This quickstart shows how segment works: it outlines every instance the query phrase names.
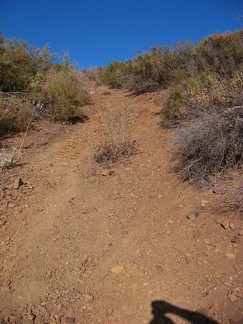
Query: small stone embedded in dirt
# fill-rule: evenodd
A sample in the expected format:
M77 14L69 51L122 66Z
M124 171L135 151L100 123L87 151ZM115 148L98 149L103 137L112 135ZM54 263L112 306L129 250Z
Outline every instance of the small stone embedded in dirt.
M221 220L221 225L226 231L229 227L229 221L228 220L224 220L222 222Z
M192 260L192 254L188 252L184 254L186 263L189 264Z
M196 217L198 217L200 213L196 210L195 210L191 212L193 213L192 214Z
M89 303L93 301L94 297L94 296L87 294L86 294L82 297L84 297L84 301L87 303Z
M195 210L193 211L187 215L187 218L191 220L195 220L197 216L198 217L199 216L199 212Z
M118 265L114 267L111 269L112 274L113 273L118 274L124 270L123 266L122 265Z
M191 220L195 220L196 219L195 215L191 214L190 214L186 216L188 217L187 218Z
M234 236L231 240L232 243L236 243L236 244L240 242L240 240L239 236Z
M204 243L208 245L209 244L211 243L210 239L204 239Z
M237 296L235 294L231 293L230 292L227 296L231 302L235 302L237 300Z
M226 253L225 256L229 259L235 259L236 255L233 253Z
M207 289L203 292L202 296L205 297L209 295L213 290L213 287L211 287Z
M239 237L240 236L243 236L243 229L240 229L238 232Z
M112 308L108 308L107 310L107 314L110 315L112 315L113 311L113 309Z
M22 184L23 186L23 182L21 178L19 177L15 179L14 185L14 189L19 189Z
M207 200L202 199L201 202L201 207L205 207L208 202Z
M101 176L110 176L114 174L114 171L112 170L103 170L101 174L103 175Z
M75 318L67 317L65 317L63 321L63 324L71 324L75 323Z
M15 208L15 204L11 203L8 203L8 207L11 208Z

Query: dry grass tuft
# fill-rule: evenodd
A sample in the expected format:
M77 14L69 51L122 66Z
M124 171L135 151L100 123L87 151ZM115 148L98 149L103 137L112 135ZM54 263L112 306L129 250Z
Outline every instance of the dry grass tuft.
M112 166L123 158L133 155L136 151L136 141L131 138L132 124L131 112L128 107L115 110L110 110L108 117L105 122L104 130L100 140L95 146L95 152L94 157L96 161L106 167L111 168Z

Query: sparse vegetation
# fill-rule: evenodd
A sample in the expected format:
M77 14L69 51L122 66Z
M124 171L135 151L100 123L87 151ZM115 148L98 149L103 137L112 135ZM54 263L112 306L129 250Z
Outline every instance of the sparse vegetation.
M164 116L168 123L175 124L180 122L180 120L191 118L193 117L202 111L208 111L212 109L219 108L223 110L235 106L241 105L243 102L242 86L243 88L243 71L238 71L233 74L231 78L220 78L215 75L210 75L202 74L196 78L192 78L185 80L180 84L175 85L170 88L170 94L164 112Z
M39 97L45 104L49 106L49 112L53 120L58 121L67 121L75 119L84 120L85 115L82 107L91 102L90 97L87 91L83 89L82 83L76 70L72 68L63 68L59 70L52 68L47 72L43 81L39 85Z
M100 163L106 167L110 168L124 157L133 155L136 151L136 143L131 137L132 123L131 116L129 108L124 108L114 111L110 111L108 118L105 123L104 131L101 138L97 144L96 144L94 157L97 162Z
M26 96L17 93L13 94L13 93L9 94L1 93L0 91L0 137L9 134L20 132L25 130L33 117L33 111L31 103L27 99L26 101Z
M45 107L45 112L44 116L50 118L55 121L83 121L85 117L83 106L90 103L90 97L88 93L82 85L80 73L70 63L67 55L65 55L62 64L54 64L52 59L56 58L56 54L51 54L47 45L41 50L31 46L25 41L13 39L13 40L6 39L0 34L0 133L1 136L25 130L27 125L33 117L39 112L38 107Z
M149 52L138 55L134 60L130 60L123 63L111 63L101 74L103 82L111 86L114 79L116 84L123 87L136 94L152 91L163 88L169 88L169 94L167 102L164 106L162 117L162 126L175 126L179 127L177 138L182 178L191 182L202 182L210 176L217 176L228 168L242 163L242 148L243 136L242 123L243 97L242 93L243 83L243 30L232 33L211 35L195 45L185 41L178 43L171 47L165 46L153 46ZM233 109L237 105L239 109Z
M113 61L105 68L93 69L83 72L90 80L96 78L98 83L104 83L113 88L124 88L138 95L142 93L168 88L169 95L163 110L163 125L179 127L177 138L182 178L191 182L200 182L224 172L227 168L242 163L242 155L240 151L242 147L243 61L243 31L239 30L233 33L212 35L195 45L187 41L178 42L172 46L153 46L149 52L139 53L135 59L124 62ZM20 40L7 40L0 34L0 136L24 130L31 119L35 114L33 107L37 101L39 106L45 107L45 116L54 121L82 121L85 117L83 106L90 103L90 96L83 86L80 74L75 67L70 64L68 56L65 56L62 64L54 64L53 60L56 56L50 53L48 46L40 50L30 46L25 42ZM131 155L135 147L134 143L129 137L128 125L124 128L124 114L111 112L105 135L96 149L95 159L109 167L125 155ZM109 91L104 91L103 95L110 95Z
M177 130L176 142L178 146L181 174L183 179L194 183L196 182L201 184L205 181L211 182L212 178L218 176L226 171L230 167L242 164L243 160L243 143L242 139L243 129L243 106L236 107L233 107L223 111L218 111L201 113L201 115L183 123L181 127Z

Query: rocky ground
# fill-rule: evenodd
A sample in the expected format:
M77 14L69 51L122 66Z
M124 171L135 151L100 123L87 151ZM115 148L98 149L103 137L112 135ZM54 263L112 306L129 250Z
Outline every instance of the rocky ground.
M89 120L82 124L62 125L39 121L25 138L20 163L13 168L0 172L0 274L0 323L133 323L201 323L243 323L242 299L243 233L242 214L223 208L224 198L220 185L209 189L199 189L182 182L175 170L176 161L173 157L171 139L173 131L160 129L160 107L155 103L157 94L148 94L135 97L120 90L109 90L91 85L94 104L87 108ZM137 144L137 153L125 159L108 170L94 160L94 149L109 121L110 111L120 111L129 108L132 120L132 138ZM4 145L9 148L20 144L22 138L21 134L5 140ZM237 182L237 173L231 172L230 184Z

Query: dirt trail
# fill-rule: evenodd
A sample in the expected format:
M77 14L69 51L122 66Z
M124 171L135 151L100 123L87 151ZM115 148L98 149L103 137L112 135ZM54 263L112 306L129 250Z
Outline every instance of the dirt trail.
M58 134L45 145L37 145L35 132L26 139L30 144L21 162L28 163L5 173L6 183L19 175L25 183L18 189L12 189L10 185L3 188L1 211L5 218L1 225L1 260L0 320L5 323L72 323L71 318L75 318L75 323L165 323L168 311L175 323L186 323L186 319L198 324L203 318L209 324L209 317L220 323L243 323L242 300L242 258L241 219L233 214L220 214L213 211L214 193L195 189L180 182L173 169L173 163L171 155L170 132L159 130L159 108L154 102L155 93L134 97L119 90L111 90L109 95L103 88L94 88L94 106L89 108L90 120L83 124L68 126L55 126L54 131L49 129L50 134ZM138 153L116 165L110 175L93 160L93 144L101 129L107 109L121 109L130 106L134 120L133 138L138 142ZM202 317L192 316L191 311L198 311ZM198 211L199 217L191 217L191 211Z

